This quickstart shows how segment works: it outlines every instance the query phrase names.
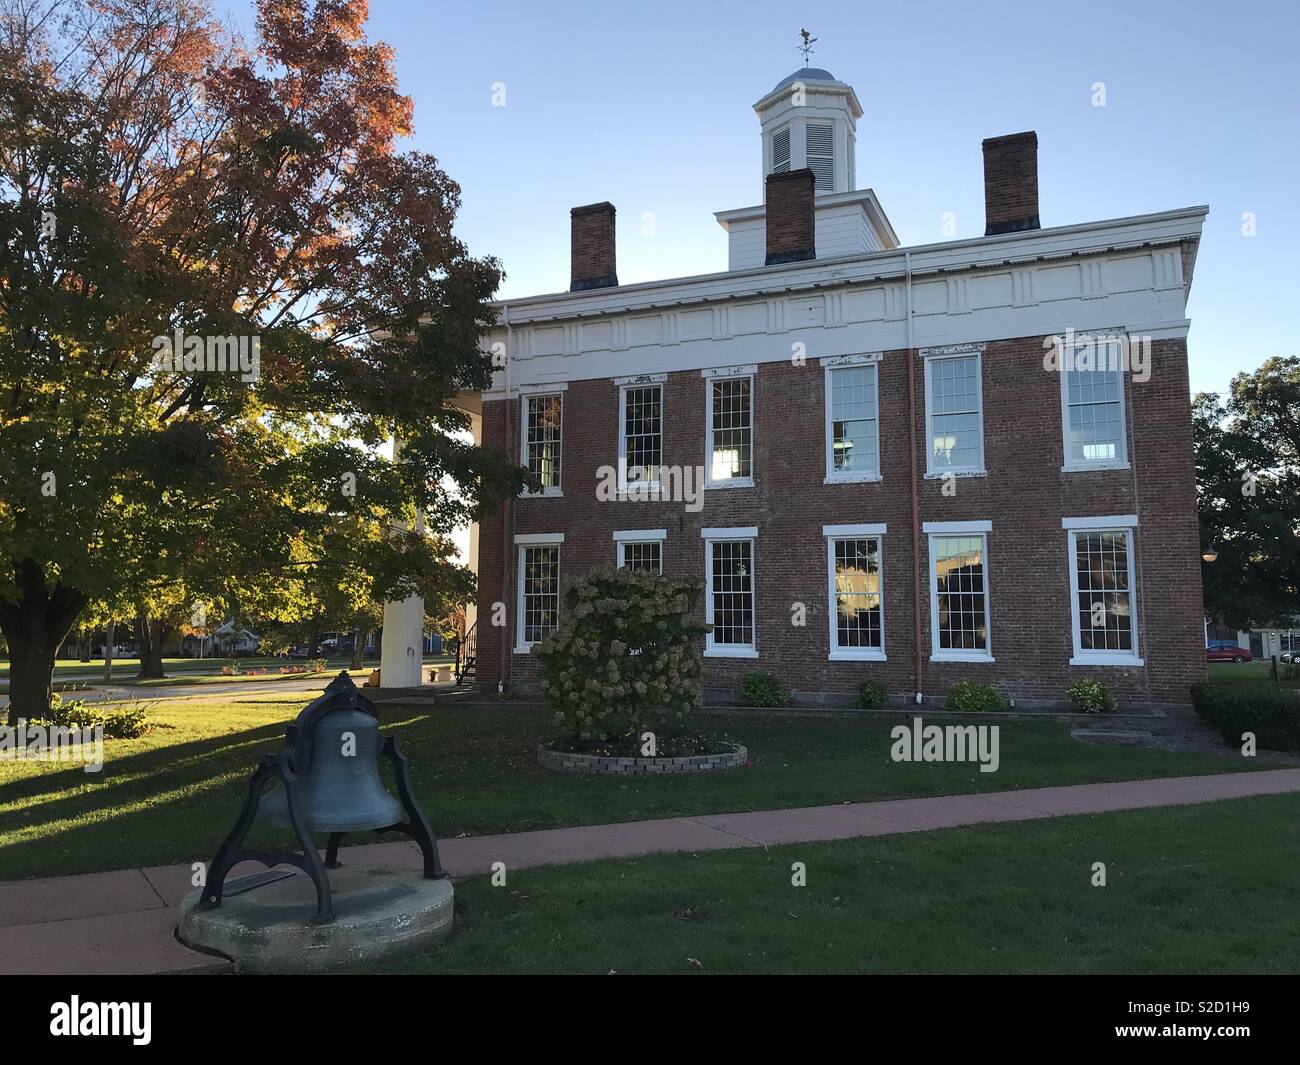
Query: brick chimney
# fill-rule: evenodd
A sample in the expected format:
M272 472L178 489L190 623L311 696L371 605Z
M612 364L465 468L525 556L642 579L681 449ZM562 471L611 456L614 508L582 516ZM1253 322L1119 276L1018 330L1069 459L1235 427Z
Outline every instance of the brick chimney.
M1030 131L983 140L986 213L986 235L1040 229L1037 169L1037 132Z
M617 286L615 242L615 208L609 201L571 208L571 280L570 291L576 291Z
M770 265L815 259L815 176L811 169L805 168L786 172L769 174L766 179L766 264Z

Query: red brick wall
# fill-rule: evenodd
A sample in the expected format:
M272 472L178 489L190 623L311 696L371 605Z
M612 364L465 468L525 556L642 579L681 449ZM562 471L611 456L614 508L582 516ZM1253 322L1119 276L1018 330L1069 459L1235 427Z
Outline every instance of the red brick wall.
M916 358L919 507L921 521L989 520L988 555L993 663L931 663L927 539L921 534L924 693L939 696L957 679L994 682L1008 697L1061 699L1068 682L1084 675L1103 678L1124 700L1186 703L1190 683L1204 676L1200 570L1185 342L1155 341L1149 381L1127 380L1131 470L1064 474L1059 376L1044 370L1041 337L988 343L982 359L986 477L956 479L956 496L944 497L940 480L925 480L924 363ZM514 503L508 540L511 577L505 630L490 627L492 603L500 599L502 540L499 512L484 519L480 535L480 681L496 686L501 637L513 651L515 533L562 533L561 580L615 561L613 529L666 528L665 572L699 578L705 573L701 527L756 525L757 660L705 659L706 687L731 687L744 670L767 669L797 692L851 692L866 678L883 678L896 693L914 692L913 590L907 413L907 353L891 350L880 363L881 482L824 485L824 371L821 365L760 364L754 387L755 487L705 491L703 511L689 513L681 503L597 501L597 468L617 461L618 388L611 380L571 382L564 395L563 498L525 498ZM1067 543L1061 517L1139 514L1136 564L1142 667L1073 667ZM883 546L886 662L829 662L825 524L887 523ZM670 374L664 388L664 462L670 465L704 465L705 379L696 371ZM484 404L484 441L504 440L505 402ZM507 653L507 679L530 682L537 674L529 656ZM807 605L806 626L790 624L795 602Z
M573 208L571 212L571 290L576 291L617 285L615 235L615 208L609 201Z
M1040 228L1037 168L1037 134L1031 131L983 140L985 197L986 205L986 235Z

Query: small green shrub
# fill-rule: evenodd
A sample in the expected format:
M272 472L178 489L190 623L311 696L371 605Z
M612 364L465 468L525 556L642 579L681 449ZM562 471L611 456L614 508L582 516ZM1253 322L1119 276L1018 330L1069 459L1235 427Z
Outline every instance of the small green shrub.
M1006 710L1006 704L994 686L973 681L961 681L952 685L947 694L944 705L945 710L976 713L986 713Z
M139 703L130 704L116 710L100 710L81 700L64 700L60 695L54 694L48 713L32 718L32 723L56 727L91 729L102 726L105 738L136 738L147 733L150 727L144 707Z
M1198 715L1219 733L1230 746L1240 746L1244 732L1254 732L1258 747L1286 751L1300 750L1300 696L1294 690L1273 688L1267 685L1243 685L1237 682L1210 681L1192 686L1192 701Z
M1116 707L1116 699L1105 683L1096 679L1082 678L1070 684L1067 689L1067 696L1074 707L1085 713L1101 713L1114 711Z
M886 708L888 699L888 686L882 681L868 680L859 687L858 707L870 710L880 710Z
M790 705L791 693L771 674L760 671L742 673L740 680L740 700L746 705L756 707L784 707Z

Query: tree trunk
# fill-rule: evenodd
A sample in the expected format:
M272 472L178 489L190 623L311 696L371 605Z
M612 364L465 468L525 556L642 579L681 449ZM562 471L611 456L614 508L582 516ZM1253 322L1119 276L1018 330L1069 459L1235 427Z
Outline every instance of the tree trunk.
M79 643L79 662L88 663L91 661L91 655L92 633L85 633L83 638Z
M355 642L352 657L349 668L354 671L359 671L363 668L364 648L368 633L366 629L362 628L357 630Z
M51 703L54 662L57 651L88 602L88 597L78 590L58 583L51 588L46 581L42 566L37 561L26 559L14 564L15 597L12 601L0 599L0 623L9 647L11 664L7 723L15 726L19 718L29 719L47 713Z
M111 681L112 669L114 650L115 628L115 620L110 620L107 625L107 629L104 660L104 673L103 678L106 682Z
M135 630L140 659L140 668L137 679L160 679L165 676L162 663L162 644L171 627L158 619L151 619L139 614L135 620Z

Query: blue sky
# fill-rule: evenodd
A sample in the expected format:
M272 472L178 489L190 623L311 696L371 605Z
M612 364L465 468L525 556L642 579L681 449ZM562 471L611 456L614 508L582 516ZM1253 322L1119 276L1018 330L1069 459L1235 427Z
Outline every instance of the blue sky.
M370 34L396 46L400 86L416 100L414 146L433 153L464 189L459 231L474 253L496 255L507 269L503 298L558 291L568 287L568 208L607 198L619 209L618 274L624 283L726 269L726 238L711 212L759 202L761 175L755 101L802 62L795 45L802 24L818 38L812 62L853 85L865 109L857 131L857 184L874 189L904 245L939 241L943 212L955 212L958 239L983 235L982 138L1029 129L1038 131L1041 221L1048 227L1204 204L1210 207L1189 306L1192 388L1222 390L1233 373L1254 368L1268 356L1300 353L1289 311L1300 295L1295 249L1300 245L1300 100L1294 84L1300 4L1278 0L1152 2L875 4L829 0L804 6L773 2L568 2L371 0ZM1255 214L1256 236L1243 236L1243 212ZM1105 84L1105 107L1092 106L1095 82ZM655 235L642 235L643 213L654 213ZM492 106L496 83L505 88L505 107Z

